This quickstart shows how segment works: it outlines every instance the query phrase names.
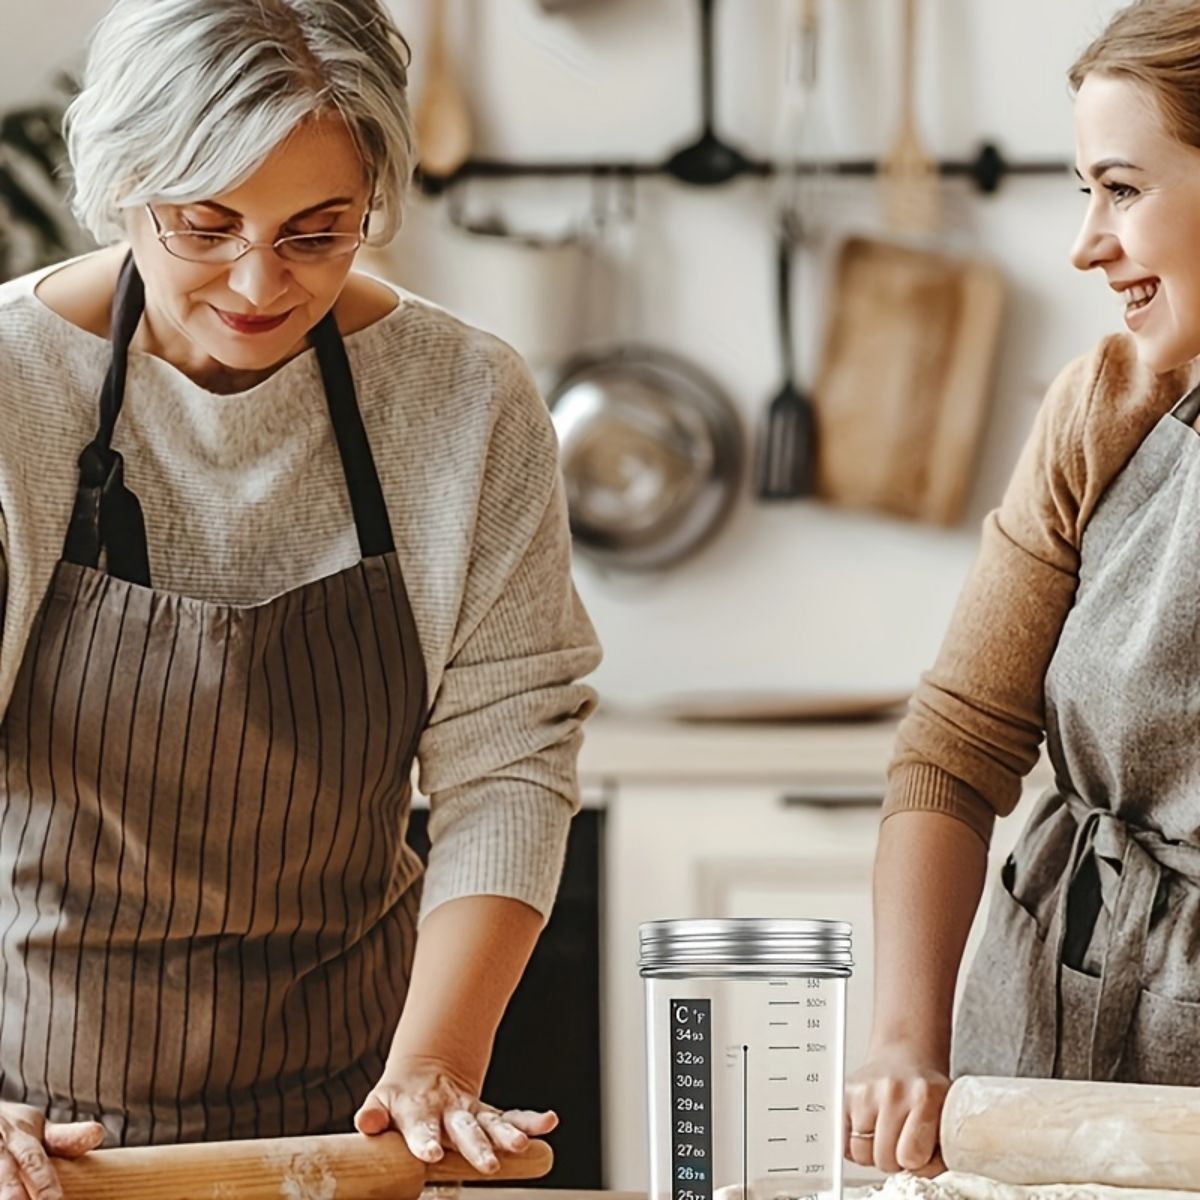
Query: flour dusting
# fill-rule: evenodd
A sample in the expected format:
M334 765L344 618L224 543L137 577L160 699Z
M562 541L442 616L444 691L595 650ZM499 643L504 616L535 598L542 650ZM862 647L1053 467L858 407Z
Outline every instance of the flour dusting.
M874 1200L958 1200L964 1194L954 1190L952 1185L948 1187L938 1179L921 1177L905 1172L890 1176L882 1186L872 1189L848 1190L844 1195L849 1198L857 1195ZM940 1179L944 1180L948 1177L943 1175Z
M1019 1186L961 1172L947 1172L930 1179L902 1172L888 1178L882 1185L872 1188L846 1189L843 1200L1200 1200L1196 1192L1117 1187L1094 1184L1067 1184Z
M280 1164L282 1171L279 1195L281 1200L336 1200L338 1189L337 1179L329 1167L327 1156L321 1148L287 1155L286 1162Z

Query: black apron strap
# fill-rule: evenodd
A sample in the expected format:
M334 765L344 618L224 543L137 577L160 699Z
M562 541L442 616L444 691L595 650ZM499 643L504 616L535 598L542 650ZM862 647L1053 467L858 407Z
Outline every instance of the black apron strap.
M381 485L358 405L355 385L345 348L331 311L309 332L309 341L315 348L324 385L330 417L338 448L357 530L361 553L364 559L391 553L396 549Z
M65 540L63 559L74 564L98 568L103 552L108 573L129 582L151 586L145 523L138 497L124 484L122 456L110 445L124 398L128 349L145 309L144 285L130 253L122 266L113 300L111 329L112 357L99 400L99 424L96 435L80 455L76 501ZM362 557L367 558L394 552L394 540L379 478L361 418L351 369L334 317L329 312L308 336L315 349L326 393L328 408L348 489Z
M1171 415L1189 426L1194 425L1200 413L1200 385L1186 394L1174 407Z
M144 309L144 287L130 254L123 264L113 298L111 328L112 357L101 392L99 428L93 440L83 450L78 460L79 474L75 504L65 540L63 559L74 564L98 568L102 551L106 552L107 573L132 583L151 586L144 519L138 498L124 483L122 457L110 444L124 398L128 350Z

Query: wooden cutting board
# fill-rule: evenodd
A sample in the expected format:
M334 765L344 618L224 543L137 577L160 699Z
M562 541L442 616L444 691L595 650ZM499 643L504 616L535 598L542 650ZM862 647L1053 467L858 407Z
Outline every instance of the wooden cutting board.
M961 518L975 466L991 388L992 370L1003 310L1004 282L998 268L986 262L867 238L852 238L842 247L835 274L830 320L814 396L817 424L817 493L834 502L949 525Z

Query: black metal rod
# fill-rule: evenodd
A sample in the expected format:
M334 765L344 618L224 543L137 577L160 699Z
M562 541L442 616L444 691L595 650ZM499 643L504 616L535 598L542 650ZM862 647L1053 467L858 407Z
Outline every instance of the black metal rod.
M576 177L626 179L669 176L664 164L632 161L542 161L510 162L486 159L470 159L452 177L445 179L417 178L418 185L429 194L437 194L452 184L469 178ZM935 165L944 177L968 177L985 194L995 194L1006 175L1071 175L1071 163L1055 160L1006 161L992 143L984 143L973 160L942 160ZM880 172L880 162L872 159L810 161L787 165L804 173L823 172L833 176L870 177ZM736 174L768 178L782 168L772 161L748 159Z
M703 130L710 135L714 132L715 116L714 53L713 25L714 19L714 0L701 0L699 14L701 25L701 99Z

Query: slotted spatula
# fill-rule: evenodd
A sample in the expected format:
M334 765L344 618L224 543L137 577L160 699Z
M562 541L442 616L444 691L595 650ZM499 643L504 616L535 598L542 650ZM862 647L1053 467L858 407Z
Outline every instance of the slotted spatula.
M768 407L761 435L758 466L758 494L761 499L785 499L802 497L812 494L815 432L814 414L810 399L797 382L792 337L792 278L793 252L799 240L797 222L792 214L785 212L780 219L777 250L777 311L784 383Z
M781 137L783 158L779 176L776 269L776 300L783 379L782 387L768 405L759 440L756 467L756 491L763 500L793 499L810 495L814 488L815 423L812 405L798 378L793 345L792 302L793 261L797 251L802 251L807 231L803 212L801 173L813 165L801 162L803 148L808 145L816 83L817 45L817 0L800 0L798 21L793 24L789 50Z

